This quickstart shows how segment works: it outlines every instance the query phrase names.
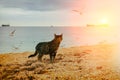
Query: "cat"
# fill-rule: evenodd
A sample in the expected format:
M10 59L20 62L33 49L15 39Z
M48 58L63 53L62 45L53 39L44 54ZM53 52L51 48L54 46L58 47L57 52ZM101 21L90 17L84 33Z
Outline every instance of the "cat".
M63 38L62 39L63 35L64 34L58 35L54 34L54 39L48 42L41 42L36 45L35 49L36 49L34 54L33 54L29 56L28 57L28 58L33 57L37 55L39 52L38 59L38 60L42 61L43 54L44 55L49 55L50 57L50 62L53 63L58 49L61 42Z

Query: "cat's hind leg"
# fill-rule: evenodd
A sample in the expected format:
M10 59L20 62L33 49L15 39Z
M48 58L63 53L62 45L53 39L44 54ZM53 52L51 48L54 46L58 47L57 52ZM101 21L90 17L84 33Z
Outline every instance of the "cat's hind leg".
M43 54L39 54L38 56L38 60L42 62L42 60Z

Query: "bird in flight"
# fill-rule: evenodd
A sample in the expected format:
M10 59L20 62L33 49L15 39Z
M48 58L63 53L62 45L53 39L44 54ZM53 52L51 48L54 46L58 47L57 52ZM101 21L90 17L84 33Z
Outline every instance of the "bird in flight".
M78 13L81 15L82 15L84 14L80 11L76 10L71 10Z

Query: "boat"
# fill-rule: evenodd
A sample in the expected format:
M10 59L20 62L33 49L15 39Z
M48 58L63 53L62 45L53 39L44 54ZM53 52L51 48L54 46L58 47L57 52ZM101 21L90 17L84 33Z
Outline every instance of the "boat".
M8 24L2 24L2 27L10 27L10 25Z
M92 27L96 25L90 24L85 25L88 27Z
M97 24L99 25L91 24L87 24L86 27L105 27L109 25L107 24Z

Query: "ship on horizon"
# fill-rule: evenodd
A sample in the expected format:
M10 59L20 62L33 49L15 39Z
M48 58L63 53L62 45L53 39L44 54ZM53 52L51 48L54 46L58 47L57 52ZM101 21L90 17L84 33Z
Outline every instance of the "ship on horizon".
M0 26L5 27L10 27L10 24L3 24Z
M98 24L100 25L92 24L87 24L86 27L97 27L95 26L100 27L105 27L109 25L107 24Z

